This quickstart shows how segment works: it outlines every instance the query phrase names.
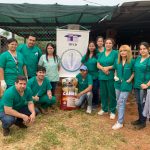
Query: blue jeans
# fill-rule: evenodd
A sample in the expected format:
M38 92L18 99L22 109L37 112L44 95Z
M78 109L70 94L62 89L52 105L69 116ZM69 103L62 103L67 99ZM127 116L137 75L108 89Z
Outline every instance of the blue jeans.
M93 80L93 86L92 90L93 94L92 105L95 106L93 105L98 105L99 103L99 81L100 80L97 79Z
M138 107L139 121L142 123L146 123L146 120L147 118L143 116L143 113L142 115L145 103L143 103L143 94L142 90L138 89L134 89L135 93L136 100Z
M119 90L115 89L116 95L117 104L118 114L118 122L121 124L123 124L124 118L125 109L126 103L129 93L130 92L123 92Z
M51 92L52 90L52 95L54 96L55 95L55 91L57 84L57 82L50 82L52 87Z
M77 106L81 106L86 99L88 103L88 106L92 106L92 100L93 96L92 92L87 92L89 93L84 94L80 97L78 101L75 102L76 107Z
M10 128L9 127L17 122L23 122L23 119L14 117L15 116L8 115L4 113L6 112L0 112L0 119L2 122L2 127L6 129L6 128ZM28 107L26 107L22 108L22 109L17 112L19 112L26 115L30 116L31 114L31 113L28 109ZM36 112L37 114L37 110L35 110Z

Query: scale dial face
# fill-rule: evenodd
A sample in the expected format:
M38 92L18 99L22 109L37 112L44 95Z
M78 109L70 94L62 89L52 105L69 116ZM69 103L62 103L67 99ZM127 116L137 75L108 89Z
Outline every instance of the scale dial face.
M82 56L80 52L74 49L71 49L64 51L61 58L61 63L63 68L67 71L71 72L75 72L75 71L79 70L80 66L81 66L81 62Z

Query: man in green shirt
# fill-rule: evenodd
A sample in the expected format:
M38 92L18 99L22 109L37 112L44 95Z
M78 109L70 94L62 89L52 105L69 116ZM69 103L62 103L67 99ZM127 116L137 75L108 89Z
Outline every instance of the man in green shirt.
M33 93L32 97L36 105L39 106L40 109L43 114L47 114L48 112L48 107L51 106L56 103L56 98L53 96L52 95L51 89L52 89L51 85L49 80L45 77L46 71L45 67L41 66L38 66L36 74L37 74L37 76L33 77L28 81L28 85L31 89L32 91L32 95Z
M79 93L77 95L78 100L75 103L76 106L80 106L84 103L85 99L87 99L88 105L87 110L86 112L90 114L91 114L92 110L92 97L93 99L92 88L93 80L91 76L91 75L88 74L88 70L86 66L82 65L80 68L80 72L76 77L78 81L78 87L77 85Z
M27 80L25 76L18 76L16 80L15 85L6 90L1 100L0 105L0 119L2 122L3 134L4 136L8 136L10 132L9 126L10 127L13 123L21 128L27 128L26 124L34 122L35 118L35 112L34 105L32 99L32 93L30 88L26 87L26 84Z
M40 48L35 45L36 41L36 37L35 37L31 35L30 35L27 40L27 43L25 44L21 44L17 47L17 51L19 51L24 57L27 69L28 74L28 78L30 78L36 75L37 65L38 67L38 62L42 54L42 52Z

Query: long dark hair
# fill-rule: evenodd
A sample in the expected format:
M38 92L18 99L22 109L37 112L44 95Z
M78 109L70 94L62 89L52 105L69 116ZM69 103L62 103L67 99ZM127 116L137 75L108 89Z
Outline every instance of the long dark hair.
M92 42L95 46L95 49L93 53L93 56L91 56L97 58L96 47L96 45L94 41L90 41L88 45L88 48L87 49L85 61L88 61L90 53L89 46Z
M49 46L53 47L54 51L53 53L53 57L55 62L57 61L58 63L58 57L56 53L56 49L54 44L52 43L48 43L46 47L46 59L48 62L48 51L47 50L48 46Z

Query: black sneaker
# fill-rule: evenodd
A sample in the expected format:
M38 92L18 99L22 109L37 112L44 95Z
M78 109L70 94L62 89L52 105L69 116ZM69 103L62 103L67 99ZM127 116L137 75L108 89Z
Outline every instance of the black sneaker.
M132 121L131 124L133 125L137 125L141 124L140 120L139 119L135 121Z
M27 128L27 126L23 124L23 122L16 121L15 124L17 126L20 128Z
M137 125L134 127L138 130L142 129L146 127L146 123L142 123Z
M3 136L8 136L10 133L10 129L8 128L3 128Z

